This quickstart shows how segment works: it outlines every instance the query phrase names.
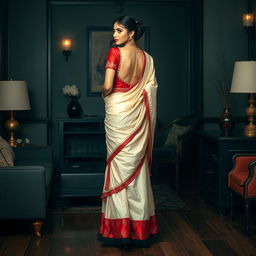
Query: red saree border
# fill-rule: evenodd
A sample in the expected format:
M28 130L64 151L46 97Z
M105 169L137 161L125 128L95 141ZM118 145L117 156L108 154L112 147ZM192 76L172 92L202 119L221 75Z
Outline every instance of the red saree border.
M146 110L146 117L148 121L149 125L148 124L149 134L149 139L147 152L148 156L148 165L149 169L151 169L152 161L152 139L151 126L151 122L150 111L148 97L146 90L144 89L143 91L144 103Z
M143 165L145 158L145 156L144 156L136 169L136 170L125 182L114 188L109 191L103 193L101 197L101 199L105 199L107 197L111 195L119 192L128 186L139 174ZM108 173L109 175L109 172Z
M134 131L132 135L130 136L116 148L113 152L109 157L107 160L107 164L110 164L111 162L118 153L133 139L141 129L142 125L138 128L138 129Z
M107 172L106 183L104 189L104 190L108 190L110 181L110 166L111 162L118 153L133 139L141 129L141 125L137 130L135 130L133 134L129 137L122 143L117 147L109 157L107 160L107 165L108 167Z
M104 213L101 213L100 226L100 228L99 233L105 238L124 239L128 238L136 240L144 240L148 239L153 235L158 234L158 229L155 215L151 216L149 220L131 220L130 218L112 219L105 218Z

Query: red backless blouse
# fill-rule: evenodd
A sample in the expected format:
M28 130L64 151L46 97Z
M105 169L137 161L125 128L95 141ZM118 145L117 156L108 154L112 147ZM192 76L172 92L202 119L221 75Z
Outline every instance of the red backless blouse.
M120 65L120 51L119 47L114 47L109 50L107 58L105 67L106 69L108 68L113 69L116 71L114 79L112 92L124 92L128 91L132 88L137 84L139 83L141 79L134 84L132 85L130 85L126 83L118 77L118 73ZM144 73L146 61L146 57L144 52L143 50L144 58L144 64L143 73Z

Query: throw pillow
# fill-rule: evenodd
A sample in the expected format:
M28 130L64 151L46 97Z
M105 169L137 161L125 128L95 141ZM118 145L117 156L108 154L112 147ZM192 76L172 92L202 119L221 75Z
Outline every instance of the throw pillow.
M0 167L13 166L14 166L14 163L15 155L13 150L6 140L4 140L0 135Z
M170 129L165 142L164 146L176 146L178 142L178 136L182 135L189 131L189 128L190 130L191 126L182 126L175 124L173 124Z

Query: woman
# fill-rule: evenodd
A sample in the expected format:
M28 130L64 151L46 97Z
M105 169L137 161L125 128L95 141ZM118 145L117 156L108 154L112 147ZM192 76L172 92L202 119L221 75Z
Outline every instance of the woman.
M107 162L103 192L101 197L103 201L99 234L99 240L103 241L105 245L118 245L130 243L143 246L147 246L151 244L158 235L155 213L154 201L150 181L150 175L152 144L153 140L156 116L156 100L157 82L155 76L153 61L151 56L137 47L136 42L143 34L144 30L141 23L135 21L131 16L121 16L114 22L113 29L113 36L117 47L113 47L109 51L107 59L105 79L103 87L103 95L105 102L105 108L106 112L105 121L107 152Z

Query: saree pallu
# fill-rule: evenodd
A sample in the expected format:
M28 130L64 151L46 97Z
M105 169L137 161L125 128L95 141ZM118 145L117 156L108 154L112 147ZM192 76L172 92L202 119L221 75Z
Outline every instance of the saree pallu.
M146 62L142 79L135 86L123 91L114 91L105 98L105 109L106 111L105 122L107 153L107 162L105 174L105 179L102 196L102 208L99 233L99 239L106 243L114 244L118 245L124 243L129 242L140 245L148 245L158 236L158 232L155 214L155 208L152 190L150 182L150 171L152 155L152 148L156 118L156 102L157 84L152 57L146 53Z

